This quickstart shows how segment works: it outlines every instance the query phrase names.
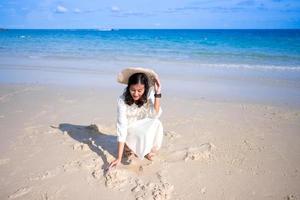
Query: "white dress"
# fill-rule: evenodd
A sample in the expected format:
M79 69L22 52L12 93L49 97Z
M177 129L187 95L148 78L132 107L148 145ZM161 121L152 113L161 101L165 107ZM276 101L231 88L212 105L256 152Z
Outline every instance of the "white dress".
M117 129L118 141L126 143L131 150L141 159L143 159L145 155L149 153L153 147L157 150L161 147L163 138L163 127L161 123L158 118L159 118L162 112L161 108L159 108L159 112L157 113L154 108L154 93L153 89L149 89L148 101L143 106L139 107L136 104L128 105L124 102L124 97L122 94L118 99L118 108Z

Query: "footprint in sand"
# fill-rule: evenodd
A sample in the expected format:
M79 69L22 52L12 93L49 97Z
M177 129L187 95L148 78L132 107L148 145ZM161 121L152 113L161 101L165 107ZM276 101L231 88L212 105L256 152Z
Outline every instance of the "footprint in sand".
M101 170L99 169L95 169L92 173L93 178L96 179L101 179L102 175Z
M291 194L289 195L284 199L289 200L296 200L297 198L295 195Z
M126 165L126 169L122 169L114 168L109 171L104 175L105 179L105 183L106 187L115 189L119 189L119 191L123 191L129 187L132 194L136 200L145 200L149 199L160 200L166 200L171 199L171 196L174 189L174 186L167 182L165 175L165 171L161 171L155 174L158 180L157 182L150 182L144 183L143 179L141 179L139 175L133 171L128 170Z
M59 169L57 168L51 171L46 171L34 177L30 177L29 180L32 181L43 180L48 179L54 177L59 174Z
M105 174L105 183L106 187L111 188L118 188L118 189L122 188L126 185L131 182L131 177L129 176L129 172L125 170L119 169L113 169L109 171Z
M75 161L68 162L68 163L63 165L62 167L64 172L72 172L80 170L83 166L83 163L79 160Z
M131 191L134 195L136 200L139 200L146 199L146 196L149 200L149 188L145 185L141 179L137 179L136 178L135 183L134 187L131 190ZM151 184L153 185L152 182Z
M152 199L157 200L167 200L171 198L171 195L174 189L174 186L170 184L165 181L162 181L161 176L162 175L158 175L159 179L159 183L149 182L146 184L144 184L142 180L138 178L138 179L135 180L135 184L133 188L131 190L134 195L136 200Z
M13 194L9 195L10 200L11 199L14 199L22 196L30 192L32 188L30 187L25 187L21 188L14 192Z
M121 191L129 186L133 195L136 200L144 200L148 199L161 200L166 200L171 199L172 194L174 190L174 186L169 183L168 182L165 175L166 171L162 170L162 171L156 173L158 181L144 183L142 179L136 174L140 174L129 170L128 166L124 169L115 168L111 170L104 175L105 179L105 183L106 187L111 188L116 188ZM205 143L195 147L187 148L169 153L164 157L167 159L161 159L168 162L186 161L193 160L207 160L211 158L212 150L216 147L210 143ZM96 178L100 174L92 174ZM205 189L203 189L201 193L205 193ZM143 172L143 166L141 169Z
M186 148L182 150L177 150L173 152L166 156L166 161L174 162L178 161L182 161L182 160L186 161L193 160L207 160L211 158L211 155L212 151L215 147L213 144L209 143L204 143L197 147L194 147Z
M162 183L160 184L155 184L152 190L152 196L154 200L166 200L171 199L171 195L174 189L174 186L168 183Z
M164 134L168 139L172 140L178 138L182 137L179 135L181 134L179 134L174 131L165 131Z

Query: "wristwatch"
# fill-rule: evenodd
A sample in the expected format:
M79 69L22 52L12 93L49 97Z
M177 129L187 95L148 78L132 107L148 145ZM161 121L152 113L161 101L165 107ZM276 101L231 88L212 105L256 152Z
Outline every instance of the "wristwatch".
M162 97L161 93L157 94L154 94L154 97L157 98L161 98Z

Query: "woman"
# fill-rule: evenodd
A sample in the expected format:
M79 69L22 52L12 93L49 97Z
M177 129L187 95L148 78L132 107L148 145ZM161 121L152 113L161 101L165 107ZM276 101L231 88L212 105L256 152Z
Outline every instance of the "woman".
M160 105L161 91L161 85L157 75L154 71L142 68L127 68L119 74L118 81L122 83L127 83L127 86L123 94L118 98L118 117L117 124L118 146L118 151L117 158L109 164L109 168L116 166L121 162L123 151L126 153L133 153L141 159L146 158L153 161L153 157L161 146L163 137L163 128L161 123L158 119L162 112ZM154 92L152 86L154 86Z

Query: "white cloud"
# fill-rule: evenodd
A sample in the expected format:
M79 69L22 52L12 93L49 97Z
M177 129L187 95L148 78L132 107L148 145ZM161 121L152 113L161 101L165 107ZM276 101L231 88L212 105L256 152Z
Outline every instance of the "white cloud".
M55 12L58 13L64 13L68 12L68 9L61 5L58 5L56 8Z
M120 8L116 6L112 6L111 9L112 12L119 12L120 10Z
M82 11L80 9L76 8L74 10L75 13L81 13Z

